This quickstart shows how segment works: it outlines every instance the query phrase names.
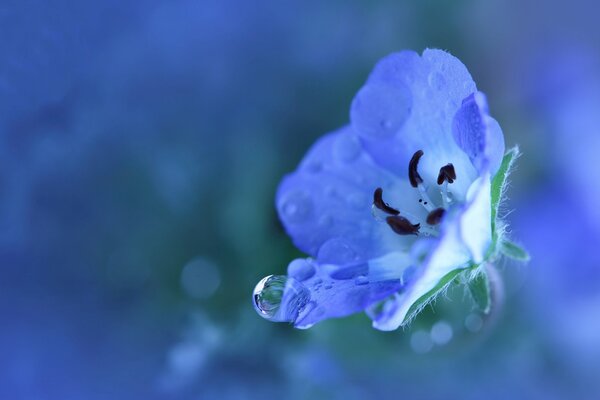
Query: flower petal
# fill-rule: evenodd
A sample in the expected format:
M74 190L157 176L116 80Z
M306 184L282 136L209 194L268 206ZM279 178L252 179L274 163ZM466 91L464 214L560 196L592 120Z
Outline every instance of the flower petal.
M472 261L477 263L482 261L491 241L490 181L489 172L474 182L468 192L468 203L461 209L449 216L444 223L439 241L434 246L423 264L417 268L414 279L408 282L408 286L397 296L390 298L384 306L384 311L380 313L368 313L373 319L373 327L384 331L395 330L412 317L408 314L413 304L436 287L445 276L452 271L469 267Z
M294 323L297 328L307 328L324 319L341 317L365 310L369 306L387 297L401 288L401 282L399 278L381 275L376 267L372 267L367 263L358 263L345 267L341 267L331 264L322 264L310 259L299 259L293 261L288 268L288 276L298 281L310 294L310 299L300 311Z
M460 217L460 231L463 242L469 250L474 263L478 264L482 262L491 243L492 238L491 225L491 175L487 172L472 184L468 191L467 198L468 205Z
M419 173L427 182L434 182L441 166L450 163L454 164L458 179L448 188L457 200L464 200L468 187L477 176L477 172L466 154L455 142L452 135L452 121L464 98L476 91L476 86L464 65L457 59L444 51L427 49L420 58L415 52L404 52L393 54L381 60L374 69L367 82L355 97L350 112L351 124L375 162L395 174L405 175L410 157L418 150L424 150L425 154L419 165Z
M489 116L487 101L484 94L479 91L470 95L463 100L461 106L454 116L452 128L452 132L454 139L460 148L466 153L473 164L480 172L489 167L493 175L497 171L501 163L505 150L504 140L502 131L497 121Z
M388 201L416 214L424 212L418 203L418 193L411 188L408 182L399 179L375 164L363 149L357 137L350 128L344 128L322 138L312 147L295 172L285 177L278 190L276 200L278 212L286 230L298 248L324 263L342 265L352 262L371 259L394 249L398 250L407 249L415 239L396 235L385 222L377 222L370 211L374 192L377 187L382 187Z

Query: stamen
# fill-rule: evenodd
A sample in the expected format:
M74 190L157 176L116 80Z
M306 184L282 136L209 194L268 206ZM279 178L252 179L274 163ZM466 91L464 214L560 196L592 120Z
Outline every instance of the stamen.
M443 208L437 208L429 213L426 219L427 224L432 225L436 225L440 223L442 219L446 212L447 211Z
M435 209L435 205L434 204L429 197L425 188L423 184L419 183L417 187L422 201L419 201L422 206L429 212Z
M394 232L400 235L409 235L411 234L418 235L420 226L420 224L413 224L407 219L403 217L398 215L399 216L390 216L386 218L386 221L391 228Z
M393 215L399 215L400 213L399 211L391 207L386 203L383 200L382 196L383 192L382 188L377 188L374 193L374 196L373 205L380 210L388 214Z
M415 188L419 185L418 184L423 182L423 180L419 174L417 170L418 164L420 159L424 153L422 150L417 150L412 157L409 163L409 168L408 172L410 184Z
M449 198L447 187L448 189L448 182L444 182L441 186L441 195L443 203L443 207L446 208L448 207L451 201L450 196Z
M439 174L437 180L437 184L440 185L446 181L451 184L452 183L456 180L456 175L454 167L452 163L450 163L440 168Z

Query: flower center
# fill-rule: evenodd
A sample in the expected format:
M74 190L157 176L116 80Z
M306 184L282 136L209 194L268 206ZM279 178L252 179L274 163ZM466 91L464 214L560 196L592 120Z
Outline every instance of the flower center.
M424 223L418 222L418 218L405 212L403 212L391 206L383 200L383 192L382 188L377 188L374 193L374 198L372 208L375 218L383 222L383 219L387 223L394 232L400 235L416 235L437 236L438 232L438 226L446 213L446 209L452 204L452 199L448 192L447 186L456 180L456 174L453 164L449 163L441 167L436 182L439 188L443 206L439 207L429 198L428 189L418 171L418 165L420 160L424 153L422 150L418 150L412 157L409 163L408 170L408 175L411 186L417 190L419 194L418 202L424 207L427 213ZM376 215L376 208L386 215L384 219Z

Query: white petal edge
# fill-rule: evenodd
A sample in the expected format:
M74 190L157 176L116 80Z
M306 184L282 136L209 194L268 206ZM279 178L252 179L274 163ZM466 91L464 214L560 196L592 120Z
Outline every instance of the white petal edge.
M477 264L481 263L484 259L492 240L491 223L491 178L488 171L471 185L467 194L467 201L469 205L465 210L460 218L460 227L462 239L464 243L470 251L473 262Z

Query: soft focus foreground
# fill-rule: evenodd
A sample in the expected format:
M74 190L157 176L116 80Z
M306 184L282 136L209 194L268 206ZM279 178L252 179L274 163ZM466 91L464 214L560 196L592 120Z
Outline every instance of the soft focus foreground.
M426 1L417 3L303 2L280 5L231 1L117 2L9 1L0 5L0 185L0 248L3 260L0 281L0 398L22 399L190 398L249 399L267 396L291 398L533 398L598 398L600 391L600 259L596 247L600 239L599 191L593 176L599 140L600 75L598 10L592 2L508 2ZM523 153L505 211L515 236L532 252L532 262L526 267L509 263L498 266L505 285L503 307L487 319L475 313L462 290L452 291L403 330L385 333L372 330L365 315L321 322L309 331L297 331L285 324L268 324L255 315L248 295L259 278L284 268L291 259L301 257L278 222L274 201L277 184L285 173L292 171L317 137L347 122L351 98L376 60L395 50L446 48L468 66L503 129L507 143L518 143Z

